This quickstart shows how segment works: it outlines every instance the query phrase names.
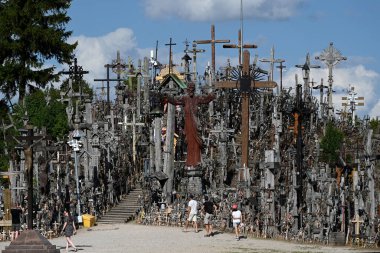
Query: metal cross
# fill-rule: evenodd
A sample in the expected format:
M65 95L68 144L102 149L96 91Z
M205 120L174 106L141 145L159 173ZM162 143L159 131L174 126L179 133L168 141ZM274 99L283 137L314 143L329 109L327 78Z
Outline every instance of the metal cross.
M302 69L304 82L304 98L306 98L306 96L310 95L310 90L308 86L309 86L309 79L310 69L313 68L320 68L320 66L316 65L311 65L310 61L310 57L309 52L306 56L306 60L304 64L302 65L295 65L295 67L300 68Z
M60 73L64 74L68 74L70 78L76 81L78 81L82 79L83 78L83 74L87 74L90 72L88 71L84 71L82 66L77 65L77 58L74 58L74 64L69 67L69 71L63 71Z
M62 71L59 73L65 74L70 76L68 77L76 82L79 82L79 92L80 98L81 100L83 95L82 90L82 83L79 81L82 80L84 74L88 74L90 72L88 71L83 70L83 67L78 65L77 62L77 58L74 58L74 64L69 67L69 71Z
M346 57L342 56L342 55L339 50L338 50L334 47L332 42L331 42L328 48L324 49L320 56L316 56L315 59L323 61L327 66L329 70L329 75L328 80L329 84L328 95L328 115L329 119L331 118L333 113L332 100L332 91L333 79L332 70L333 66L337 65L340 61L348 59Z

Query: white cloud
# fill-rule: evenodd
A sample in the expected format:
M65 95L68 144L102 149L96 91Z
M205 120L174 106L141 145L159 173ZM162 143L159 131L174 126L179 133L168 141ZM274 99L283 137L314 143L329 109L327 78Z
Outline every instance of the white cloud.
M367 114L371 117L380 116L380 101L377 95L380 91L376 84L380 81L380 75L374 71L369 69L362 65L355 65L342 68L337 68L333 69L333 90L335 91L333 94L333 105L335 110L342 109L342 97L347 97L350 87L353 86L358 97L364 97L364 107L357 107L356 114L361 117ZM303 84L302 74L301 69L295 68L289 68L284 74L283 84L285 88L292 87L295 91L295 74L297 74L299 83ZM328 68L322 68L320 69L312 69L310 73L311 78L319 85L323 77L323 84L328 86ZM319 91L313 91L313 95L319 98ZM324 94L324 98L328 95Z
M239 19L240 15L240 1L222 0L194 0L190 1L186 0L144 0L145 13L152 18L168 18L179 17L186 20L195 21L213 21L224 20ZM245 18L254 18L269 19L273 20L278 19L285 19L295 15L299 7L306 0L273 0L269 1L263 0L245 0L243 3L243 12Z
M73 37L71 42L78 41L78 45L76 53L78 60L78 64L91 73L84 76L87 81L97 87L101 86L101 83L94 83L93 79L101 79L106 77L106 70L104 65L113 61L116 57L117 50L120 50L120 55L124 61L128 61L127 57L130 56L135 65L139 59L150 56L150 49L146 48L138 48L137 41L132 30L127 28L120 28L101 37L87 37L83 36ZM376 85L380 80L380 74L367 68L363 65L357 63L357 61L351 62L350 59L360 59L357 57L348 57L348 60L334 68L333 73L334 84L333 85L333 103L335 110L341 109L342 97L346 95L350 85L354 86L358 96L364 96L365 107L358 107L357 115L362 116L367 114L373 117L380 116L380 101L376 95L379 94L380 90ZM293 87L293 92L295 85L295 74L298 73L298 82L303 83L301 70L294 67L285 69L283 83L284 88ZM310 76L318 85L323 77L324 85L328 85L328 70L323 63L317 62L323 67L319 69L312 69ZM217 55L216 60L217 66L225 66L228 58L230 58L233 66L237 65L237 57L230 57L223 55ZM202 74L207 63L211 58L206 55L200 55L198 61L198 73ZM163 63L167 63L168 55L168 50L160 50L159 60ZM183 53L176 53L173 55L174 63L180 64ZM319 92L314 89L313 94L319 99ZM213 1L209 1L205 0L205 2L213 3ZM166 0L166 4L171 1ZM115 75L111 73L111 77ZM66 70L69 67L65 66Z
M93 37L79 36L71 38L71 43L78 41L78 45L75 53L78 61L78 65L82 66L84 71L85 70L89 71L89 74L84 75L84 79L95 86L101 86L101 83L94 83L93 79L101 79L106 78L106 69L104 65L111 62L116 59L118 49L120 52L120 57L127 63L126 55L136 54L135 50L137 45L136 39L132 30L127 28L120 28L101 37Z

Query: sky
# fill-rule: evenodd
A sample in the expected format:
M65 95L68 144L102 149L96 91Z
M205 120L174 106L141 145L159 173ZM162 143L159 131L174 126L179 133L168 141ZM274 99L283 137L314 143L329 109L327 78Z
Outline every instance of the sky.
M310 54L312 64L322 68L311 70L310 77L318 86L323 78L323 84L327 86L328 70L324 62L314 59L332 42L334 46L347 60L339 62L334 68L333 101L335 109L341 109L342 96L347 96L348 89L353 86L358 96L364 97L364 106L357 108L356 114L361 117L368 114L371 118L380 116L380 51L378 47L380 39L379 27L380 19L378 12L380 8L380 1L374 0L269 0L243 0L243 43L248 44L256 44L259 48L250 50L252 61L256 54L258 59L270 57L271 48L275 48L275 59L285 59L286 70L283 75L283 88L295 87L295 74L302 83L302 71L294 65L305 63L306 55ZM171 40L177 44L172 47L175 63L180 64L180 59L184 55L185 41L204 40L211 39L211 25L215 24L215 38L221 40L231 40L230 44L238 44L238 31L241 27L240 16L240 0L74 0L68 12L71 19L66 29L74 32L68 42L79 42L75 53L79 65L90 72L83 77L96 88L102 84L92 80L106 78L106 69L103 65L113 63L119 50L122 59L127 62L129 58L136 65L139 59L150 56L150 51L154 49L158 40L158 61L164 64L169 63L169 47L164 45ZM238 66L238 49L224 49L221 44L216 44L216 68L225 66L229 58L233 66ZM197 72L203 73L208 62L211 62L211 46L207 44L196 47L207 51L197 55ZM259 62L261 68L269 70L269 63ZM275 71L274 78L279 84L279 71ZM319 91L314 93L315 97L319 97ZM67 70L69 66L58 66Z

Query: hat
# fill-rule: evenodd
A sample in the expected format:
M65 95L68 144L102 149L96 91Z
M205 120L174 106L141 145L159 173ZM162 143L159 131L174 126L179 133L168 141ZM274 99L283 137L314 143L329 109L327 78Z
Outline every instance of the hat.
M237 204L233 204L232 207L232 209L237 209L238 207L238 205Z

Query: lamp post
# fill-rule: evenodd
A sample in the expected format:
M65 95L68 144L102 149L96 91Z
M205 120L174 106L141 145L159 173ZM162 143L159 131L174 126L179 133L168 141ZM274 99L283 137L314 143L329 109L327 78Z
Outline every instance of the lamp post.
M74 130L73 135L73 139L68 142L68 145L73 148L74 154L74 160L75 174L76 182L77 202L77 206L78 222L81 223L82 221L81 217L80 198L79 184L78 169L77 152L80 151L80 147L82 146L82 142L80 141L81 135L79 131L80 130Z

